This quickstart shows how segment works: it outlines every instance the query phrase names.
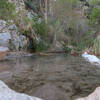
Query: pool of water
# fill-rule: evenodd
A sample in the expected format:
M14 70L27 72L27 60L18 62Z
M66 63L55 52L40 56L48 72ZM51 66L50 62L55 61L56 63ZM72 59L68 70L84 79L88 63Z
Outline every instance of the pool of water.
M30 57L16 58L11 58L6 61L0 62L0 80L2 80L11 88L17 91L18 92L23 92L33 96L36 96L44 99L45 100L73 100L79 97L83 97L86 96L92 92L93 92L96 87L100 86L100 70L99 66L92 65L86 61L81 57L68 56L64 54L60 54L60 55L55 54L55 55L41 57L37 56Z

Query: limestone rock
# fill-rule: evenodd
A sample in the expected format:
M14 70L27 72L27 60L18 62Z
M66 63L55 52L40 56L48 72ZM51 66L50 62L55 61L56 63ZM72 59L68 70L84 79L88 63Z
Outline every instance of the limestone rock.
M9 43L9 41L11 38L11 34L9 33L0 33L0 46L8 47Z
M97 87L96 90L87 97L76 99L77 100L100 100L100 87Z
M18 49L25 50L25 48L27 45L27 38L23 35L21 35L19 34L17 26L14 24L8 25L8 23L6 21L2 20L0 20L0 46L7 47L11 50L18 51L20 50Z
M27 94L18 93L10 89L4 82L0 81L0 100L43 100L35 97L34 97L26 95Z
M7 26L7 22L3 20L0 20L0 33L4 32L8 32Z

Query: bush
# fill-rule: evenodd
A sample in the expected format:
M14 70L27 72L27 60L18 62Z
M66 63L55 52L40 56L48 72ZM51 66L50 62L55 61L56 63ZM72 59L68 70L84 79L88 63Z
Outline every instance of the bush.
M39 14L39 5L37 0L25 0L24 3L25 1L26 8L32 9L34 12Z
M93 47L94 41L93 33L92 32L88 32L90 33L86 33L88 34L84 36L83 37L78 43L76 46L76 48L79 52L80 51L87 48Z
M10 19L9 20L13 18L15 15L15 8L14 4L8 2L8 0L0 0L0 19L6 20Z
M100 8L97 8L99 9L94 8L91 15L90 16L90 22L93 24L99 24L100 26Z
M40 38L45 40L48 35L49 30L49 26L46 22L45 24L45 20L42 19L41 18L39 23L39 18L38 17L34 17L33 20L33 29L34 29L36 34L40 36Z
M100 36L98 36L94 41L94 50L95 54L96 54L100 55Z
M65 31L62 33L67 36L64 37L66 37L68 41L64 41L67 42L68 45L72 45L73 44L77 45L78 42L82 40L84 34L85 36L87 32L88 33L89 30L90 32L90 28L88 24L88 20L82 17L84 16L79 12L77 12L79 11L75 9L79 8L80 10L79 4L80 6L79 1L80 0L58 0L55 2L54 9L54 16L55 20L59 20L61 25L60 25L61 27L59 28L63 30L61 31Z
M36 15L33 19L33 20L32 24L33 23L32 27L37 35L38 37L39 39L40 37L39 41L40 42L36 44L36 51L44 51L48 49L50 44L50 42L48 38L49 34L49 26L46 22L45 24L45 20L41 18L38 18Z
M45 51L49 48L49 43L48 45L45 41L41 40L36 46L35 48L36 52Z

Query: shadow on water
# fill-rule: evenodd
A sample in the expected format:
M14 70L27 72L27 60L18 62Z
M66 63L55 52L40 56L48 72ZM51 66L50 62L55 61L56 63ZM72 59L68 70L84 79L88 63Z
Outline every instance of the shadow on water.
M92 65L84 60L83 58L79 57L67 56L62 54L60 55L56 55L41 57L30 57L16 58L8 60L9 61L0 62L0 79L7 83L9 86L11 88L19 92L23 92L28 94L43 98L45 100L73 100L76 98L86 96L92 92L93 92L96 87L99 86L100 86L100 68L95 66L96 65Z

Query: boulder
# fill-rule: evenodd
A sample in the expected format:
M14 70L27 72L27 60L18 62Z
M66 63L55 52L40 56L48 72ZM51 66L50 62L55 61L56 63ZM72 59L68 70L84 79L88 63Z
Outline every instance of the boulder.
M0 33L0 46L9 47L9 41L11 38L11 34L7 32L5 33Z
M96 90L87 97L76 99L77 100L100 100L100 87L97 87Z
M43 100L41 99L36 97L30 96L26 95L28 94L18 93L10 89L5 83L0 80L0 100Z
M27 48L27 40L26 36L22 35L13 35L13 38L11 39L10 48L11 50L20 51L18 50L23 50L24 48L24 51L26 46Z
M100 65L100 59L94 55L89 54L86 52L85 51L82 55L82 57L83 57L92 64L99 65Z

